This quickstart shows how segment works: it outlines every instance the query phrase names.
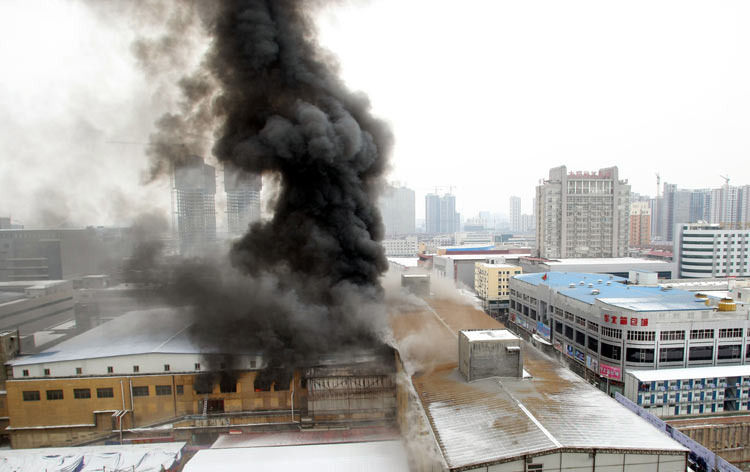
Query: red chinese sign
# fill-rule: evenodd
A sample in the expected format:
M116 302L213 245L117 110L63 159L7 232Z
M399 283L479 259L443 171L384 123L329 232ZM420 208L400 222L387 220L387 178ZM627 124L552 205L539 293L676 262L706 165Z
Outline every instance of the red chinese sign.
M633 317L630 318L623 316L604 314L603 317L605 323L618 324L622 325L639 326L644 327L648 326L648 318L641 318L641 319Z
M599 374L602 376L610 379L619 380L621 379L621 368L612 366L606 364L600 363L599 366Z

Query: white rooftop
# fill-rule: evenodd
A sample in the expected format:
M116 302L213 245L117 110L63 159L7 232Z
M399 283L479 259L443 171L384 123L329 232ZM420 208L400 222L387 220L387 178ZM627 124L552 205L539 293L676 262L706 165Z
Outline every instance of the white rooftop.
M511 257L515 255L509 254L457 254L455 255L448 253L441 255L434 255L433 258L444 258L454 260L480 260L495 259L499 257L509 256Z
M662 265L672 263L659 260L656 260L640 258L620 257L621 258L565 258L546 261L544 263L551 266L558 265L620 265L639 264Z
M519 338L507 330L468 330L466 331L461 331L467 338L470 342L481 341L512 340L518 340Z
M233 448L223 449L205 449L198 452L184 467L183 472L210 472L226 470L274 470L278 471L303 470L307 472L328 471L376 471L409 472L406 453L403 444L399 441L379 441L332 444L322 444L297 446Z
M127 445L95 446L6 450L0 451L0 472L31 471L74 471L89 472L109 470L113 471L118 470L140 472L152 472L162 470L171 470L181 459L185 442L162 443Z
M200 345L191 337L188 328L193 324L190 316L178 309L162 308L156 309L130 312L65 341L40 353L16 359L8 363L14 366L97 358L153 353L192 354L215 352L215 348ZM236 354L252 354L248 352Z
M519 268L521 267L512 264L498 263L479 263L486 267L491 268L507 268L512 269Z
M696 379L709 378L750 376L750 365L737 365L733 366L714 366L687 368L634 371L626 371L640 381L645 382L685 379Z
M388 261L395 264L400 265L407 268L418 267L419 257L387 257Z

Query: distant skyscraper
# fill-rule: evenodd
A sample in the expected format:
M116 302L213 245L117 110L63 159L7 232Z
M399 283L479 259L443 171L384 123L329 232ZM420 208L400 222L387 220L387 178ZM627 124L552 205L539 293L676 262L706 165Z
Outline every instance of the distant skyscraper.
M520 231L522 222L521 221L521 198L516 196L510 196L510 210L509 214L510 222L510 227L511 231Z
M191 254L204 247L208 243L216 240L216 211L215 206L216 180L214 167L204 163L202 157L192 156L183 163L174 167L174 188L176 203L177 229L180 242L180 253L185 254Z
M651 216L650 201L631 201L630 212L630 230L629 245L632 247L642 247L650 245L651 235Z
M626 181L619 180L617 167L604 168L596 172L567 172L566 166L550 169L549 178L536 188L536 198L538 203L536 233L536 255L547 258L620 257L626 256L629 237L629 223L630 211L629 207L630 187Z
M521 223L518 231L524 233L530 233L534 232L536 223L535 219L533 214L522 214L520 219Z
M386 235L392 236L399 235L412 234L416 232L415 223L415 192L409 188L389 186L386 190L380 201L380 207L385 227Z
M227 222L229 235L235 237L244 234L251 223L260 220L260 196L262 184L260 176L248 173L226 164L224 172L224 185L227 198Z
M460 216L455 210L455 196L451 194L446 194L441 197L435 194L427 194L425 198L426 232L431 234L452 233L459 231L460 227Z

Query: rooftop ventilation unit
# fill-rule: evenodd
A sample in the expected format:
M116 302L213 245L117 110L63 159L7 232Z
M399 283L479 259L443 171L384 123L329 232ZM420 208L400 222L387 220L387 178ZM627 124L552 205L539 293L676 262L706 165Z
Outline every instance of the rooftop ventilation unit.
M588 286L589 288L593 288L593 283L589 283Z
M584 281L580 281L579 284L580 286L584 286L585 284L585 282Z
M603 280L602 279L598 279L597 282L598 284L602 284L603 282Z
M459 370L468 381L477 380L490 377L504 377L521 378L523 371L523 356L520 339L507 330L469 330L459 332L458 346L459 354Z
M574 283L570 283L569 286L569 288L575 288L576 286L576 284Z
M597 289L593 289L591 292L591 295L599 295L600 293L601 292Z
M611 281L607 281L606 284L607 286L611 286Z

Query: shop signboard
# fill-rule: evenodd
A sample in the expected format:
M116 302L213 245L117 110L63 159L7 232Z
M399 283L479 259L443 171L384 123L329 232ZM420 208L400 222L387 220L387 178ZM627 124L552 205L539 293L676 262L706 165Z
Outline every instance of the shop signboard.
M545 338L549 340L551 336L551 329L545 325L545 324L540 321L538 321L536 330L538 334Z
M622 376L621 375L621 369L618 367L611 366L600 362L599 367L599 374L604 377L615 380L621 380Z
M586 359L586 365L588 369L593 371L597 373L599 372L599 364L598 359L595 358L587 354Z
M575 358L582 363L585 363L585 354L581 351L577 349L575 349Z

